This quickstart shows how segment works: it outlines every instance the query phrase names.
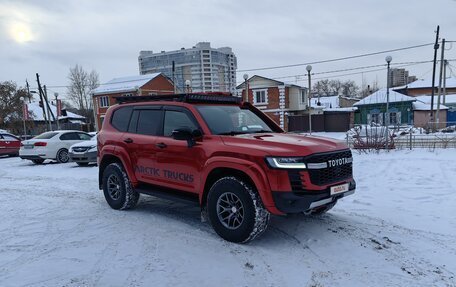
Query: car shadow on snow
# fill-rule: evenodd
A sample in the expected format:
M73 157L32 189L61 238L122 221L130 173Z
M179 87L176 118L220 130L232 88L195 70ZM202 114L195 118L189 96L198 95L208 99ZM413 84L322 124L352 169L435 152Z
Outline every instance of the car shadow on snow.
M329 213L321 216L312 216L301 214L295 214L287 216L271 216L269 227L263 235L248 244L250 246L281 246L290 247L290 244L296 245L297 244L304 248L307 248L307 244L318 238L325 237L331 237L340 231L347 222L347 218L339 215ZM212 238L224 242L213 230L209 221L203 223L201 220L200 208L196 206L149 196L142 195L140 201L133 212L148 215L158 215L166 222L174 221L180 223L196 228L200 232L204 232Z

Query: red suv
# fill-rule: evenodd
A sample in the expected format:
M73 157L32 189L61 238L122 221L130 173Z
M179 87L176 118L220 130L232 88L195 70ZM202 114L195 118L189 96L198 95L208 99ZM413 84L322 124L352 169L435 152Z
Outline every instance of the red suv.
M184 95L125 97L117 99L119 104L111 107L107 112L103 126L98 136L99 186L103 191L107 202L113 209L129 209L135 206L141 193L155 196L196 202L201 208L203 218L208 217L216 233L226 240L234 242L248 242L265 231L271 214L278 215L303 212L310 214L322 214L332 208L340 198L355 193L355 183L352 176L352 152L341 142L325 138L286 133L271 119L249 103L241 102L238 97L220 95L186 94Z

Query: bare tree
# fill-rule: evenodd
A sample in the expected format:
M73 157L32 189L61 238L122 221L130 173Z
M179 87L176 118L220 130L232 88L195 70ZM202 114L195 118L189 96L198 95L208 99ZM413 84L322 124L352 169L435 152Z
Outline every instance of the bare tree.
M315 83L313 87L314 92L318 93L321 96L331 96L338 95L342 94L346 96L354 95L358 93L359 88L354 81L349 80L345 81L341 81L337 79L335 80L321 80Z
M0 126L5 126L12 122L19 121L23 119L22 102L20 99L22 97L27 98L27 92L25 89L21 88L18 89L16 83L9 81L0 82Z
M89 73L82 68L82 66L76 65L75 67L71 68L69 74L68 79L70 80L70 84L68 88L68 97L76 106L79 112L87 118L92 122L93 112L92 114L93 104L91 95L91 91L99 86L99 77L97 72L93 70Z
M348 81L343 82L341 86L342 91L342 95L347 96L355 96L357 95L359 91L359 87L358 86L355 82L351 80L346 80Z

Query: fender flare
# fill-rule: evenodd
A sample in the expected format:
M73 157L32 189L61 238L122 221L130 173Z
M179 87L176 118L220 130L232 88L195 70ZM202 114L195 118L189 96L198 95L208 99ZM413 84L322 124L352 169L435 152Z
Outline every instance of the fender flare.
M205 187L206 182L208 177L211 172L217 168L228 168L237 170L244 173L251 179L263 202L266 208L271 211L275 211L275 205L273 200L272 195L269 191L270 190L269 185L268 179L265 173L261 168L261 167L249 161L241 159L235 159L231 157L216 156L209 159L203 168L204 171L201 177L201 181L200 186ZM199 200L201 205L203 202L204 190L199 193Z

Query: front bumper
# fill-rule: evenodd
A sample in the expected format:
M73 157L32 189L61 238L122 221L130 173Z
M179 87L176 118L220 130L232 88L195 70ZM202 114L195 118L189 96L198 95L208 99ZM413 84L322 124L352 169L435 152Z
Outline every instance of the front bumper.
M303 190L288 192L272 192L272 193L276 208L280 211L284 213L296 213L305 212L316 208L333 202L339 199L354 193L356 188L356 184L354 180L349 183L349 190L343 193L338 194L334 195L330 195L330 188L320 191Z
M71 161L73 162L86 163L96 163L97 161L97 151L92 151L94 152L87 152L79 153L69 152L69 156Z

